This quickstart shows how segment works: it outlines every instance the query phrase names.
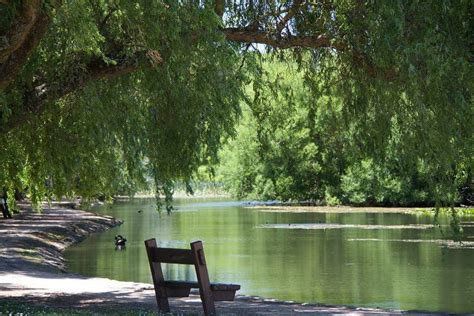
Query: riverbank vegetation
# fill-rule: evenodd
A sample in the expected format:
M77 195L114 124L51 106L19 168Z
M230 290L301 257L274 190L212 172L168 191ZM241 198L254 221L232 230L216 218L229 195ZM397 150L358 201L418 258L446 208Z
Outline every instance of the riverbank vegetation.
M218 151L224 141L236 135L220 156L224 167L219 174L236 195L286 199L323 199L329 203L403 205L440 203L450 205L469 202L472 191L473 148L472 57L472 1L377 2L365 1L329 1L245 2L217 0L213 3L189 1L8 1L0 1L0 141L0 187L6 187L11 206L15 190L26 191L35 205L46 197L81 196L85 199L147 190L147 178L152 178L155 196L165 196L168 205L177 180L190 184L200 165L217 165ZM236 134L235 125L242 114L243 119Z
M386 119L385 133L388 139L378 139L385 144L367 150L356 125L365 124L381 110L369 106L361 119L348 117L343 113L347 110L342 97L325 88L327 83L321 80L315 83L321 91L319 98L314 98L314 87L304 85L305 73L294 63L281 62L267 58L262 65L262 75L254 79L260 85L258 105L244 106L243 116L237 128L237 136L226 144L220 153L221 164L217 166L217 181L224 183L226 188L236 197L266 200L278 200L313 201L320 204L334 205L423 206L432 206L438 203L473 204L472 170L469 157L461 158L456 165L450 166L450 174L440 167L438 156L419 155L419 149L407 147L407 141L423 147L423 137L417 142L414 134L418 132L425 133L429 131L406 130L406 118L398 114ZM440 145L439 151L445 149L453 154L462 148ZM444 178L450 182L447 187L441 188L437 179ZM467 126L471 118L465 116L460 124Z

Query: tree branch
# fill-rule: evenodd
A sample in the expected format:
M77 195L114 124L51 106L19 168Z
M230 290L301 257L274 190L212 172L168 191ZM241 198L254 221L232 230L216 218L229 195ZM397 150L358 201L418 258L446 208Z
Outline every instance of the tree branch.
M26 38L34 24L38 15L38 12L40 8L40 0L33 0L31 1L24 1L19 12L14 24L12 26L4 36L3 40L7 43L4 47L0 48L0 63L4 63L9 56L16 50L19 48Z
M224 13L225 7L225 0L215 0L214 10L217 15L222 18Z
M26 0L23 4L18 18L5 37L8 44L5 48L0 49L0 73L2 74L0 78L0 90L6 88L16 77L31 54L36 48L46 32L50 21L48 15L41 10L42 0Z
M42 113L45 103L65 96L86 86L89 82L112 78L131 73L142 67L157 66L162 63L161 57L157 52L149 51L141 51L132 56L116 61L116 65L108 64L101 58L88 63L82 62L86 66L75 73L58 78L54 82L33 84L34 88L25 91L23 103L19 105L9 119L7 124L0 128L0 132L7 132L24 123L28 117L28 112L35 113ZM50 22L50 18L41 8L42 0L24 0L20 17L15 24L18 28L7 33L10 44L7 48L0 50L0 91L5 89L18 75L31 54L36 48L46 32ZM392 73L383 72L378 69L362 54L355 51L345 43L335 41L323 34L311 36L298 36L275 34L274 31L268 32L255 28L227 28L221 29L227 40L242 43L259 43L282 49L298 47L315 49L328 48L351 54L355 65L365 69L370 76L377 77L381 76L394 77ZM298 11L305 0L294 0L293 4L277 25L277 28L284 27ZM223 14L225 0L215 0L215 10L218 15ZM144 57L148 60L145 66L140 62ZM120 56L119 52L110 56Z
M347 52L351 57L352 61L355 66L363 68L370 77L375 78L379 78L391 81L396 79L398 73L393 69L382 69L373 64L370 59L362 53L350 47L345 43L332 41L324 35L314 36L286 36L282 37L270 35L268 32L246 28L227 28L222 30L227 40L243 43L256 43L265 44L280 49L287 49L296 47L317 49L326 48L334 49L339 52Z
M323 35L315 36L295 36L275 37L264 31L256 30L251 30L244 28L227 28L222 30L227 40L244 43L256 43L265 44L277 48L284 49L296 47L302 47L318 49L319 48L332 48L339 49L340 45L330 43L330 39Z
M277 25L276 28L276 33L279 34L280 34L283 29L290 19L292 19L296 14L301 6L305 1L303 0L295 0L293 4L289 10L288 11L288 12Z
M39 85L24 94L24 101L21 110L14 112L8 120L8 124L5 124L0 127L0 132L6 133L26 123L31 114L40 115L44 110L44 106L47 102L60 99L72 93L82 89L88 84L93 81L110 79L125 75L136 71L141 68L152 67L158 67L163 61L160 55L157 51L150 50L148 51L141 51L132 56L119 60L114 64L106 63L101 57L88 63L81 71L72 73L68 76L63 76L57 81L49 85L44 83Z

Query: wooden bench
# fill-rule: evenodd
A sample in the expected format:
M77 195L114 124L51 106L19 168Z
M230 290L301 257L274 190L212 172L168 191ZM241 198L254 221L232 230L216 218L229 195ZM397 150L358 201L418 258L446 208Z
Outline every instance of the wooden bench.
M235 296L236 291L240 289L240 285L232 284L224 284L210 283L202 242L198 241L192 242L190 250L186 249L165 248L157 247L155 239L145 240L145 244L153 280L156 298L159 309L163 312L170 312L168 297L188 297L192 288L197 288L201 298L205 315L216 315L215 305L214 301L233 301ZM168 263L194 265L198 282L178 281L165 281L160 263Z

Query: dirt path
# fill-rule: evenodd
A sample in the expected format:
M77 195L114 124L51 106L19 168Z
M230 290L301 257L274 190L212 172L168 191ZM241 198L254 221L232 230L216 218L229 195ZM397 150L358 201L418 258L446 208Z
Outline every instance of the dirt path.
M127 311L134 315L144 311L157 311L152 284L123 282L102 278L91 278L64 272L64 258L62 252L67 246L82 240L90 234L100 232L120 224L120 220L74 209L71 203L56 203L50 208L46 208L42 214L35 213L26 205L22 205L21 214L10 220L0 219L0 313L2 313L1 306L6 303L24 303L35 306L46 306L56 308L69 308L97 313L114 314L118 311ZM235 302L217 302L217 309L220 315L303 315L326 314L404 314L408 312L373 309L362 309L351 307L284 302L256 297L238 296ZM196 293L187 298L170 300L171 310L193 314L202 314L202 305Z

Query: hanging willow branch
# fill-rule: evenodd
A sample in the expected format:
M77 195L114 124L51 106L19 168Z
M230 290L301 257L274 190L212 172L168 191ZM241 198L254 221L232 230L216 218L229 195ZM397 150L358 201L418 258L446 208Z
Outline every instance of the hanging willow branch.
M158 67L163 61L159 52L152 50L138 52L131 56L118 60L113 63L105 62L103 58L99 58L89 62L86 67L80 70L71 72L68 76L62 77L55 82L47 84L45 83L37 85L31 90L26 92L21 111L16 111L9 119L8 124L5 124L0 127L0 132L5 133L10 131L26 123L28 118L32 114L39 115L44 109L45 103L65 97L69 94L82 89L90 83L94 81L111 79L134 72L141 68L148 67Z

